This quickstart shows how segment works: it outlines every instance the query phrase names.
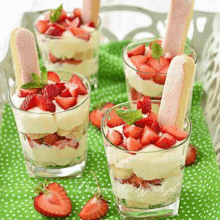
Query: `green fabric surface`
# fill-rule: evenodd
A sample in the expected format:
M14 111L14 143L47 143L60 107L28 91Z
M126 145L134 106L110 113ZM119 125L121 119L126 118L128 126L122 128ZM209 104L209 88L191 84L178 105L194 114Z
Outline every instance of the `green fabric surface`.
M185 169L184 179L179 212L178 216L171 217L163 219L199 220L220 219L220 194L219 190L220 184L220 175L218 169L210 135L200 105L202 90L201 84L196 83L194 87L191 116L193 128L191 140L192 144L198 147L198 156L195 164ZM21 219L50 219L41 215L34 210L32 197L34 196L33 188L40 180L31 178L27 174L22 151L14 119L10 108L7 104L4 110L0 138L0 220ZM97 187L90 170L95 172L102 188L104 195L111 199L110 208L107 216L102 219L116 220L120 219L115 207L113 195L112 193L103 143L100 131L90 124L89 131L88 148L89 146L87 165L82 177L73 179L75 178L52 179L62 185L66 190L73 204L73 210L71 215L65 219L79 219L78 214L84 204L93 195L92 191ZM92 91L92 97L91 107L102 101L107 102L119 103L127 101L126 89L121 54L122 49L128 42L122 42L120 43L111 43L100 46L100 60L99 83L99 88Z

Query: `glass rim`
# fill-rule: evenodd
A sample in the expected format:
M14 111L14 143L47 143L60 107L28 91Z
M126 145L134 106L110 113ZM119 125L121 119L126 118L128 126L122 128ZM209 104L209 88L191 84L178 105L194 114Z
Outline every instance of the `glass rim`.
M191 135L192 129L192 124L190 119L189 116L186 115L187 126L189 126L189 130L187 138L186 138L178 144L173 147L172 147L168 149L162 149L161 147L161 150L153 151L144 152L142 151L135 151L127 150L118 146L115 145L110 141L105 133L104 128L104 123L107 117L109 116L110 112L118 107L123 106L126 104L134 104L138 101L137 100L135 101L129 101L118 104L112 107L107 111L103 117L101 125L101 131L102 135L107 142L114 148L115 148L124 152L131 153L139 154L157 153L166 152L179 147L186 143L189 139ZM151 98L151 102L159 103L161 102L160 100L152 99Z
M9 90L8 95L9 103L12 108L20 111L23 112L30 114L45 115L51 114L53 115L62 113L70 111L76 109L85 103L90 97L91 91L91 87L89 82L86 77L79 73L74 73L67 71L55 71L57 72L61 72L74 74L76 75L81 77L79 78L83 78L83 80L85 80L88 86L86 86L88 90L88 92L87 96L81 103L66 110L62 110L57 112L36 112L26 111L19 108L14 104L11 98L11 94L12 90L16 87L16 83L13 84Z
M133 44L137 44L143 42L147 42L151 40L156 40L156 39L160 40L164 39L160 37L157 38L153 37L151 38L146 38L134 41L132 41L127 45L123 48L122 55L122 59L123 61L128 67L137 72L146 74L150 74L149 72L145 72L141 71L138 70L133 67L126 61L125 56L126 53L125 52L129 46L131 46ZM186 45L191 47L190 48L194 51L195 55L196 56L194 62L195 60L195 64L197 64L198 58L197 53L194 47L190 44L186 42L185 46ZM159 74L168 74L166 73L156 73Z
M34 21L33 24L34 31L39 34L46 37L46 38L55 39L63 39L64 37L60 36L54 36L46 35L38 31L36 27L36 24L39 19L40 16L45 13L50 11L51 10L47 10L45 11L40 11L40 13ZM97 28L94 29L96 30L93 30L85 34L82 34L78 36L73 36L75 35L71 36L65 37L66 38L70 39L75 37L79 38L80 36L84 36L88 34L88 33L90 34L95 32L99 30L101 26L102 21L99 15L99 19ZM70 13L72 12L68 12L66 13Z

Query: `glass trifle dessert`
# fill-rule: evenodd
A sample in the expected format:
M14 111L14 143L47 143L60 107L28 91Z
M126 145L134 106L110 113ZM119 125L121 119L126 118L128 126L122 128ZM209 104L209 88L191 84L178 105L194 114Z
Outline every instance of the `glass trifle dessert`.
M97 85L98 62L99 50L100 26L100 19L96 23L92 20L88 22L83 20L81 9L77 8L70 13L66 13L64 9L60 5L56 10L52 11L48 11L40 15L37 19L34 24L35 33L37 38L39 48L42 56L43 62L47 69L54 70L58 70L71 71L83 74L89 80L92 85Z

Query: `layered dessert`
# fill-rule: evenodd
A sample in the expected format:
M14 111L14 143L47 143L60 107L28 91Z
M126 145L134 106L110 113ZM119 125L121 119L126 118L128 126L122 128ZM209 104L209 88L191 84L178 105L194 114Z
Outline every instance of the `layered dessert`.
M58 174L62 168L70 167L74 168L75 165L80 165L79 169L74 173L68 175L74 175L78 172L82 172L85 166L87 134L90 100L89 94L90 90L89 82L81 74L71 74L68 72L58 72L48 71L44 68L40 71L37 57L37 53L33 34L29 31L23 28L14 30L11 36L11 46L13 57L13 61L15 69L16 83L9 92L9 97L19 133L21 143L30 177L31 176L56 176L56 170L50 172L50 169L57 169ZM44 168L44 171L40 170L37 174L37 168ZM64 176L67 174L63 173L58 176Z
M93 84L97 83L98 61L99 38L100 32L99 34L100 25L99 21L95 22L92 20L86 20L82 19L82 14L81 9L77 8L70 13L66 13L64 9L61 6L54 11L46 12L38 17L34 25L39 47L43 60L45 66L49 69L57 70L72 71L80 73L87 77L90 81Z

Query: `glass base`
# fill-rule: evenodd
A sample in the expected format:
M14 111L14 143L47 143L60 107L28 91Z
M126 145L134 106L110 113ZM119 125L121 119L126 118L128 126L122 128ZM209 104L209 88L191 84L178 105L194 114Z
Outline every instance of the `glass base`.
M28 161L26 161L26 165L29 176L34 178L43 177L76 177L81 176L85 168L86 164L85 160L78 164L74 165L74 166L62 168L56 169L45 168L41 167L37 167L32 164Z
M179 203L180 202L179 197L175 202L171 204L160 208L150 209L134 209L127 207L124 205L117 205L118 210L120 215L122 218L123 219L151 219L164 217L178 215Z

